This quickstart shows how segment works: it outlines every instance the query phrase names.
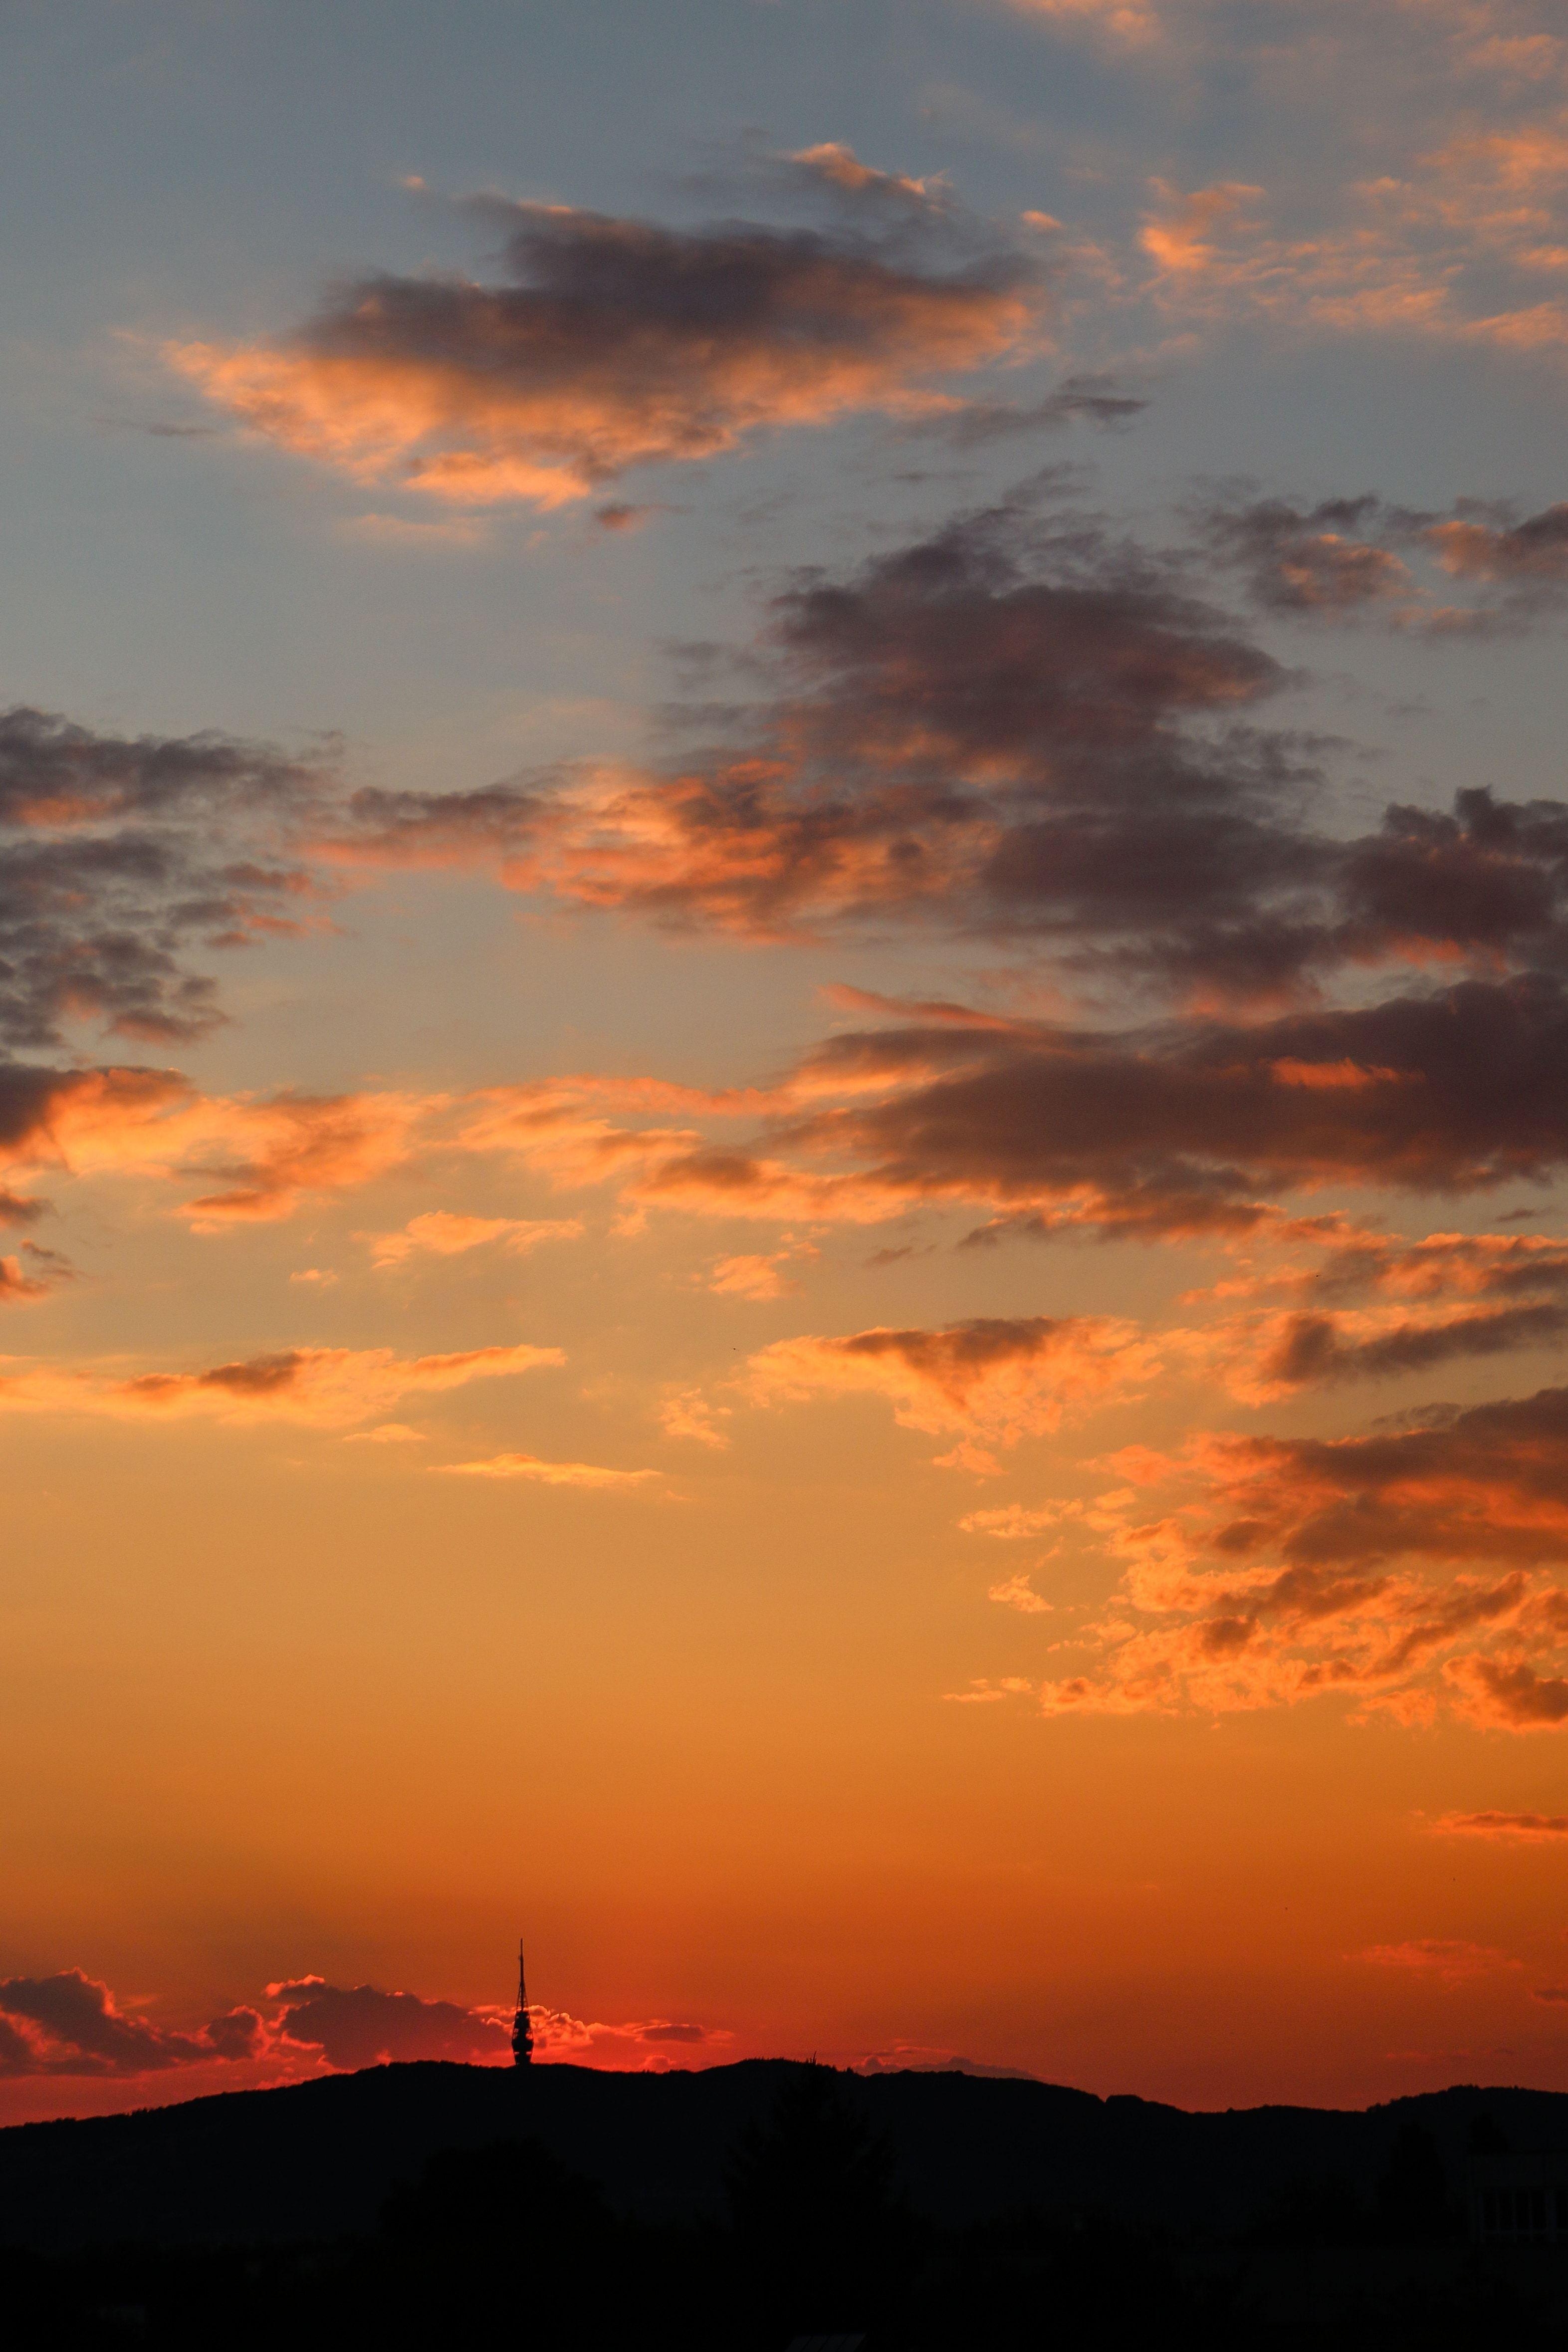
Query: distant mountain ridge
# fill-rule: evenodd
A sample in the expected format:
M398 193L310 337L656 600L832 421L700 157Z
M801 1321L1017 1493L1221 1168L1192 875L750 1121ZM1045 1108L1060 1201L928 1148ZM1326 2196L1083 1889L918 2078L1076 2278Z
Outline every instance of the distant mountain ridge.
M393 2185L415 2178L434 2151L535 2137L569 2166L601 2183L616 2207L651 2218L685 2218L719 2205L725 2157L746 2125L766 2117L796 2062L757 2060L699 2072L617 2074L552 2064L522 2072L437 2063L389 2065L275 2090L236 2092L120 2116L28 2124L0 2130L0 2242L46 2252L125 2242L215 2244L327 2239L370 2230ZM1384 2172L1402 2125L1414 2120L1432 2134L1456 2194L1463 2189L1469 2127L1483 2114L1516 2149L1568 2149L1568 2094L1461 2085L1356 2112L1280 2106L1203 2113L1035 2082L942 2071L838 2075L841 2089L893 2143L904 2188L917 2209L947 2224L985 2220L1028 2206L1222 2232L1243 2227L1292 2179L1338 2175L1365 2197Z

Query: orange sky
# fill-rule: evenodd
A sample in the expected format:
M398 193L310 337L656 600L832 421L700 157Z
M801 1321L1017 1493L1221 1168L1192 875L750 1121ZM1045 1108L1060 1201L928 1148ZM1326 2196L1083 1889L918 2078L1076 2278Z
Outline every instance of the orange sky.
M27 131L76 52L42 17L16 33L0 151L31 226L18 267L0 773L0 1440L13 1519L0 1585L0 1756L12 1798L0 1941L0 2122L124 2107L397 2056L502 2062L520 1928L542 2058L656 2067L782 2052L867 2064L972 2063L1194 2105L1368 2101L1463 2079L1567 2086L1568 1246L1568 823L1555 719L1568 567L1560 467L1568 43L1531 0L1264 8L990 5L620 7L623 56L549 11L458 0L439 72L417 9L350 10L297 50L287 6L229 24L172 0L139 29L94 2L104 37L64 159Z

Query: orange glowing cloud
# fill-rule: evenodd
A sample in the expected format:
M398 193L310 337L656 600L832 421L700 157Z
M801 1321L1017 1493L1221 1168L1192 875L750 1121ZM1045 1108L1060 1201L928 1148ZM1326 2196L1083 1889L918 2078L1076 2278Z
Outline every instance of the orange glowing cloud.
M966 1515L957 1522L961 1531L984 1535L998 1540L1013 1541L1031 1538L1052 1524L1061 1514L1060 1507L1050 1506L1035 1509L1014 1504L1002 1507L977 1510Z
M1533 352L1568 342L1568 308L1558 290L1568 269L1568 245L1562 233L1562 191L1568 179L1568 121L1559 100L1567 50L1560 39L1538 46L1541 96L1506 129L1463 131L1428 151L1394 158L1375 177L1336 186L1331 174L1318 179L1316 210L1297 226L1275 226L1261 189L1228 183L1186 192L1155 183L1155 209L1144 225L1139 244L1156 269L1151 290L1166 307L1211 319L1252 315L1281 325L1334 332L1396 331ZM1461 40L1461 70L1490 70L1519 82L1520 45ZM1478 11L1450 11L1450 31L1474 33Z
M185 1203L196 1230L216 1231L229 1223L285 1218L307 1197L362 1185L398 1163L408 1154L420 1124L440 1107L439 1099L392 1094L318 1096L287 1093L270 1097L200 1096L177 1071L102 1067L80 1072L26 1071L26 1100L0 1129L0 1160L13 1167L57 1166L77 1176L140 1173L208 1186Z
M0 1411L177 1419L202 1417L235 1424L283 1420L334 1429L371 1418L407 1395L442 1393L478 1379L510 1376L566 1361L560 1349L517 1344L400 1360L392 1349L289 1349L189 1372L150 1371L125 1378L97 1367L31 1364L15 1370L16 1360L0 1360Z
M712 1402L695 1389L675 1393L664 1401L659 1411L660 1426L667 1437L698 1443L716 1451L727 1449L731 1440L719 1423L731 1415L732 1408Z
M1140 46L1153 40L1162 30L1166 11L1154 0L1007 0L1007 5L1017 14L1042 19L1061 26L1103 34L1125 46Z
M1365 1964L1429 1975L1450 1986L1502 1970L1517 1969L1522 1964L1500 1950L1461 1939L1439 1938L1416 1938L1396 1944L1374 1946L1351 1957Z
M580 1238L584 1229L579 1220L561 1221L486 1218L437 1210L418 1214L399 1231L360 1235L371 1245L372 1264L379 1268L402 1265L418 1252L448 1257L475 1248L498 1243L511 1255L526 1255L546 1242Z
M1174 1464L1140 1451L1121 1462L1134 1483L1083 1511L1125 1570L1104 1619L1083 1636L1103 1663L1042 1685L1046 1711L1218 1711L1284 1705L1334 1693L1406 1722L1427 1721L1445 1702L1477 1722L1518 1732L1557 1728L1567 1722L1568 1595L1556 1580L1568 1558L1568 1392L1547 1390L1531 1398L1435 1413L1413 1429L1333 1441L1201 1436ZM1149 1493L1164 1485L1174 1498L1162 1509Z
M1053 1605L1034 1591L1027 1573L1021 1571L988 1588L988 1596L992 1601L1027 1614L1051 1612Z
M715 1261L706 1271L706 1286L714 1293L759 1302L774 1300L800 1287L787 1270L792 1265L820 1255L812 1244L790 1241L787 1236L783 1247L770 1254L741 1254Z
M1283 1294L1296 1301L1283 1312L1247 1316L1184 1335L1193 1359L1218 1373L1234 1395L1257 1403L1306 1386L1392 1377L1556 1343L1568 1329L1568 1244L1553 1235L1436 1234L1411 1244L1391 1235L1329 1232L1317 1265L1287 1265L1258 1276L1232 1278L1192 1297L1232 1298Z
M1136 1392L1157 1369L1157 1352L1132 1326L1104 1318L979 1318L937 1329L872 1329L841 1338L806 1337L777 1342L750 1358L745 1375L746 1391L755 1403L768 1406L834 1395L870 1393L889 1401L899 1425L938 1436L956 1432L959 1441L940 1463L985 1474L997 1466L989 1448L1054 1430L1069 1410L1076 1414Z
M641 1486L664 1475L653 1468L622 1470L588 1463L548 1460L523 1453L507 1452L482 1460L441 1465L436 1475L465 1476L501 1481L522 1480L552 1486L603 1490Z
M1441 1816L1431 1825L1437 1833L1505 1841L1548 1842L1568 1835L1568 1815L1549 1815L1537 1812L1514 1812L1490 1811L1472 1813L1451 1813Z
M567 2063L610 2068L619 2071L664 2072L684 2065L712 2063L724 2057L735 2036L727 2029L662 2018L614 2024L580 2020L568 2012L537 2006L530 2008L536 2063Z
M589 496L633 465L712 457L763 427L819 425L855 409L914 413L946 404L928 382L1006 355L1032 330L1039 310L1032 273L1017 255L996 247L951 265L935 253L927 268L854 230L838 236L739 224L685 233L553 205L485 199L470 207L505 237L507 279L371 278L348 289L296 334L268 344L172 343L167 363L249 430L368 484L390 481L458 505L522 502L547 509ZM836 145L790 159L801 175L844 200L904 195L907 230L925 206L934 236L948 226L940 198L894 176L869 172Z

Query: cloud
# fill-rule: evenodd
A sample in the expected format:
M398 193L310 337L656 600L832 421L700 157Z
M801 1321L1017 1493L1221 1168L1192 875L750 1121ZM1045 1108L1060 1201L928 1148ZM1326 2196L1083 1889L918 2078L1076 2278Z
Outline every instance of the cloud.
M1046 1710L1160 1711L1270 1707L1333 1693L1405 1721L1427 1721L1443 1703L1487 1727L1518 1732L1555 1729L1568 1720L1568 1680L1560 1669L1568 1642L1568 1593L1558 1580L1568 1554L1568 1391L1546 1389L1529 1398L1427 1412L1416 1425L1337 1440L1202 1435L1176 1462L1147 1454L1122 1457L1133 1483L1084 1513L1125 1567L1105 1618L1086 1637L1102 1664L1043 1686ZM1150 1494L1163 1486L1171 1499L1162 1507Z
M1218 560L1239 569L1255 601L1270 611L1343 621L1369 608L1407 621L1418 607L1419 590L1405 561L1362 533L1383 516L1379 502L1369 495L1322 501L1307 510L1281 499L1259 499L1241 506L1216 505L1202 519L1208 541Z
M74 1278L74 1268L61 1254L32 1244L24 1244L21 1255L0 1255L0 1306L35 1303L48 1297Z
M461 794L355 793L322 853L342 866L481 865L539 899L750 938L785 940L894 923L1025 948L1063 996L1103 1007L1130 994L1201 1013L1319 1003L1336 981L1387 966L1415 978L1568 970L1568 814L1560 801L1510 802L1472 788L1445 812L1390 803L1376 828L1349 839L1313 820L1322 781L1312 748L1258 719L1291 677L1228 615L1194 593L1200 558L1140 550L1081 517L1043 518L1018 503L964 516L839 578L808 573L772 597L759 660L765 697L743 708L729 741L697 741L665 771L584 766ZM1359 499L1301 512L1277 502L1200 517L1207 550L1305 610L1386 610L1431 626L1500 625L1515 607L1495 599L1458 614L1399 583L1375 548L1323 526L1381 505Z
M1053 1605L1035 1591L1027 1574L1021 1571L988 1588L988 1598L994 1602L1012 1608L1023 1613L1051 1613Z
M1396 1944L1373 1946L1352 1957L1365 1964L1434 1977L1450 1987L1502 1969L1519 1969L1521 1963L1498 1949L1461 1939L1419 1938Z
M57 1068L0 1060L0 1162L14 1168L56 1166L78 1176L138 1173L197 1185L184 1210L198 1232L287 1217L307 1198L363 1184L405 1160L423 1127L444 1107L441 1098L393 1094L201 1096L177 1070L140 1067Z
M1511 106L1493 102L1487 129L1462 100L1462 73L1485 62L1473 41L1466 57L1437 47L1424 68L1430 106L1408 105L1410 51L1406 29L1400 102L1389 101L1375 171L1366 173L1362 151L1333 152L1332 131L1312 170L1277 200L1261 186L1227 181L1187 189L1155 179L1137 242L1150 270L1140 294L1186 324L1254 321L1278 333L1390 335L1532 355L1558 353L1568 341L1568 312L1556 290L1564 264L1559 216L1568 166L1568 119L1561 103L1564 47L1559 38L1539 85L1516 77ZM1405 11L1338 11L1332 46L1342 84L1359 35L1372 36L1371 75L1386 79L1392 60L1375 46ZM1508 79L1507 43L1494 44L1490 65Z
M255 2010L238 2007L193 2033L173 2031L121 2010L108 1987L77 1969L39 1979L20 1977L0 1982L0 2076L133 2076L219 2060L237 2061L256 2055L264 2037L263 2021Z
M313 1976L268 1986L268 1997L282 2003L273 2028L281 2041L318 2053L332 2068L353 2069L385 2063L426 2061L502 2063L509 2062L509 2021L405 1991L385 1991L368 1984L340 1988Z
M733 1408L710 1402L696 1390L689 1390L667 1398L659 1410L660 1427L667 1437L697 1442L715 1450L727 1450L731 1439L718 1423L730 1416Z
M1281 1313L1240 1318L1194 1341L1221 1364L1233 1392L1260 1402L1296 1388L1424 1371L1448 1362L1487 1358L1553 1342L1568 1328L1568 1244L1553 1236L1438 1234L1409 1244L1391 1235L1332 1235L1319 1265L1307 1270L1289 1265L1254 1279L1233 1279L1218 1285L1215 1297L1284 1294L1301 1302Z
M1568 1044L1568 997L1554 977L1465 982L1441 992L1244 1023L1194 1019L1122 1033L977 1016L842 1034L820 1049L801 1073L824 1101L776 1134L798 1162L831 1159L874 1198L987 1203L1013 1220L1031 1213L1040 1231L1084 1224L1110 1234L1241 1234L1260 1228L1281 1196L1335 1185L1458 1195L1550 1175L1568 1155L1568 1121L1558 1076ZM660 1179L665 1195L679 1188L679 1161Z
M786 1237L783 1246L770 1254L741 1254L714 1261L707 1270L705 1286L715 1294L737 1297L757 1302L769 1301L799 1290L800 1286L787 1271L791 1265L820 1255L813 1245Z
M1019 1540L1032 1538L1055 1521L1061 1514L1059 1507L1053 1505L1033 1509L1014 1503L1008 1506L974 1511L960 1518L958 1525L961 1531L985 1535L999 1540Z
M1064 953L1083 940L1133 941L1166 919L1218 932L1267 886L1298 892L1312 853L1271 811L1290 785L1288 759L1229 727L1239 715L1283 688L1287 675L1164 563L1081 522L1047 526L1019 509L970 515L840 580L807 574L771 600L766 653L775 693L748 716L743 740L701 745L667 774L601 766L460 795L358 793L327 852L348 864L490 864L510 887L584 907L763 938L810 936L826 925L889 918L1046 940ZM1218 740L1189 740L1196 726L1230 728Z
M983 446L1017 435L1033 435L1062 427L1082 419L1112 430L1127 425L1148 408L1150 400L1124 390L1113 377L1103 374L1073 374L1063 379L1052 392L1030 403L1012 403L970 400L948 413L912 420L901 428L905 435L938 438L959 449Z
M596 1489L626 1488L661 1479L664 1474L655 1469L622 1470L586 1463L547 1460L520 1452L504 1453L484 1460L440 1465L438 1475L467 1476L496 1480L520 1479L554 1486Z
M1088 30L1129 46L1141 46L1154 40L1162 30L1168 7L1160 5L1160 0L1005 0L1005 5L1018 14L1039 18L1065 28Z
M852 216L832 229L778 228L741 221L685 231L551 205L479 198L465 207L501 244L502 278L373 276L342 287L304 327L270 343L166 345L167 363L250 430L369 484L388 482L464 505L522 502L547 509L591 495L636 465L713 457L765 428L821 424L857 409L914 414L939 400L930 383L1006 355L1032 332L1040 303L1039 272L1017 247L991 235L957 239L954 209L943 194L864 169L846 148L821 148L793 159L796 180L863 212L883 213L889 190L903 192L898 228Z
M32 1364L16 1369L16 1359L0 1360L0 1413L10 1412L182 1419L200 1416L235 1424L274 1420L332 1428L371 1418L405 1395L442 1393L477 1379L511 1376L566 1360L558 1349L516 1344L400 1360L389 1347L364 1350L295 1347L188 1372L149 1371L124 1378L100 1367Z
M309 927L318 887L288 848L293 830L329 785L323 761L292 760L276 748L209 733L179 738L122 737L90 730L57 715L18 706L0 714L0 1046L47 1048L79 1022L154 1045L203 1036L221 1019L214 980L190 964L191 952L218 953Z
M1560 1674L1542 1675L1524 1661L1510 1662L1476 1654L1452 1663L1449 1678L1469 1696L1468 1713L1485 1725L1519 1731L1560 1728L1568 1719L1568 1678Z
M662 2072L691 2062L698 2052L706 2052L706 2063L723 2058L733 2036L727 2030L687 2021L655 2019L643 2022L610 2023L582 2021L565 2011L536 2007L531 2009L536 2063L566 2063L622 2071Z
M246 2080L287 2081L319 2072L423 2062L510 2065L510 2010L472 2006L367 1984L339 1986L314 1973L269 1984L263 2006L241 2004L193 2031L162 2026L118 2000L107 1986L72 1969L46 1978L15 1978L0 1983L0 2079L54 2077L135 2080L181 2070L201 2069L203 2086L229 2064L247 2067ZM617 2024L585 2021L538 2004L531 2008L537 2061L653 2071L721 2054L732 2037L725 2029L665 2017Z
M1533 516L1520 519L1506 509L1484 509L1472 502L1457 517L1433 524L1427 534L1445 570L1457 578L1500 586L1526 604L1561 604L1568 592L1568 504L1559 503Z
M1437 1833L1502 1841L1547 1842L1568 1834L1568 1815L1490 1811L1472 1813L1451 1813L1441 1816L1431 1825Z
M1177 1235L1228 1240L1297 1230L1283 1203L1332 1186L1460 1197L1548 1178L1568 1160L1568 1113L1558 1077L1568 1045L1568 990L1545 972L1245 1020L1187 1016L1123 1029L999 1015L961 1006L849 1001L885 1015L885 1026L841 1031L766 1089L682 1090L653 1080L571 1077L487 1091L461 1105L455 1139L466 1150L508 1152L562 1188L610 1182L620 1192L623 1231L655 1208L781 1223L862 1223L891 1219L922 1204L987 1211L971 1241L1079 1229L1134 1239ZM1542 1258L1536 1296L1499 1294L1439 1340L1414 1329L1361 1369L1394 1370L1401 1348L1414 1363L1550 1337L1555 1277Z
M1215 561L1239 572L1254 602L1271 612L1340 623L1368 616L1432 635L1517 634L1568 604L1568 506L1557 505L1528 517L1506 502L1458 499L1448 514L1411 511L1363 494L1303 508L1281 498L1216 501L1196 512L1200 532ZM1472 598L1461 606L1450 601L1456 584Z
M1157 1367L1156 1352L1131 1326L1104 1318L975 1318L938 1329L878 1328L842 1337L807 1337L779 1341L750 1357L744 1378L747 1394L758 1404L773 1405L827 1395L868 1392L890 1401L898 1424L931 1434L958 1433L958 1444L940 1459L943 1465L986 1472L997 1466L988 1449L1055 1430L1066 1412L1080 1413L1138 1391Z
M449 1256L499 1242L510 1255L526 1255L547 1241L580 1239L584 1230L580 1220L559 1221L477 1217L444 1211L419 1213L399 1231L360 1235L371 1248L372 1263L378 1269L402 1265L417 1252Z

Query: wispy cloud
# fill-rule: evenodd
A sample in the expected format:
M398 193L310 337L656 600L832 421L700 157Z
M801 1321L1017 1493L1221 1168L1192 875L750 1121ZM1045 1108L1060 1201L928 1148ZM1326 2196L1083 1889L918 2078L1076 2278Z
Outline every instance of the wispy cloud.
M560 1349L520 1343L402 1359L391 1349L289 1348L189 1371L148 1370L129 1374L101 1366L0 1360L0 1412L177 1420L196 1417L232 1423L298 1422L332 1429L371 1418L406 1396L445 1392L481 1379L512 1376L566 1361Z
M551 1486L604 1490L643 1486L662 1479L663 1473L652 1468L621 1469L588 1463L545 1459L521 1452L507 1452L480 1460L439 1465L437 1475L472 1477L501 1481L522 1480Z

